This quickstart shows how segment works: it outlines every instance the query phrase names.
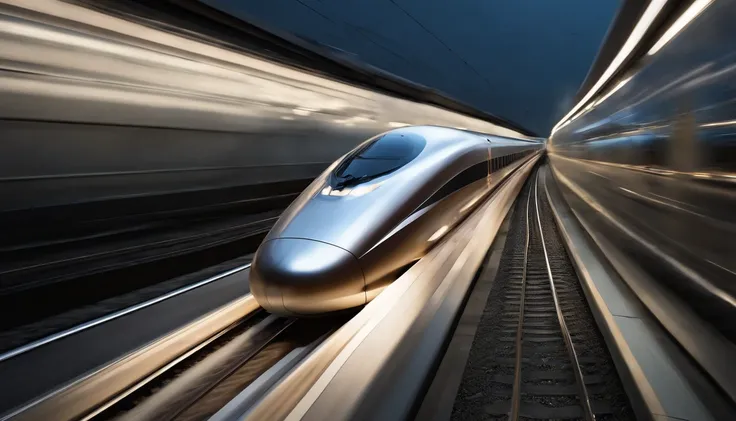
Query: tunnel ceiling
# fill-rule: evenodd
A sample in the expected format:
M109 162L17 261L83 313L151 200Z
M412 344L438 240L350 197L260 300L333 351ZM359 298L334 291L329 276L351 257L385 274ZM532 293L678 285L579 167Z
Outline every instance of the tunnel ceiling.
M572 0L558 1L536 0L500 1L476 0L293 0L251 1L235 0L204 0L209 4L231 14L263 26L289 31L302 37L352 53L365 62L419 83L432 87L483 110L515 122L537 133L545 135L573 104L574 98L591 65L620 4L618 0Z

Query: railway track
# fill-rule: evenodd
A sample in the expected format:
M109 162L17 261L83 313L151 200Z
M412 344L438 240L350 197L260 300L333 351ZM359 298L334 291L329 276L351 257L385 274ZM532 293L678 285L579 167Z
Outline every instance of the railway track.
M335 346L319 346L349 321L353 314L317 319L296 319L273 316L261 311L250 295L239 298L97 369L93 376L79 378L31 403L3 415L0 419L38 419L55 415L62 419L105 420L227 420L241 417L271 397L274 386L293 374L298 366L308 359L315 365L315 350L329 351ZM522 230L524 242L512 250L510 276L503 289L504 302L498 340L500 352L496 359L501 369L492 375L492 381L500 386L494 395L494 402L484 410L490 416L513 419L633 419L609 357L587 307L573 270L551 224L548 206L538 195L535 183L530 182L516 209L524 208L524 217L513 229ZM91 329L175 298L175 294L86 327ZM82 330L76 330L47 342L42 341L19 354L8 356L2 363L75 335ZM178 294L183 295L216 282L207 280ZM223 278L247 272L245 266L234 273L224 274ZM306 382L299 387L311 387Z
M347 320L350 314L327 318L303 320L273 316L260 309L251 295L233 295L233 284L247 288L249 264L245 264L151 299L43 338L0 354L0 376L8 378L23 374L27 380L19 380L13 391L3 384L0 420L68 419L85 420L129 419L134 420L200 420L216 415L227 418L231 408L241 411L256 403L268 390ZM174 329L166 327L172 308L190 306L196 301L213 301L212 294L228 300L217 308L208 303L202 309L186 311L168 322ZM145 331L141 323L160 325L137 339L121 342L120 332ZM55 369L47 379L42 367L56 362L75 366L72 370ZM116 343L106 354L100 344L108 341ZM86 348L90 350L88 356L83 355Z
M260 310L228 327L162 368L143 379L83 418L85 420L202 420L210 418L270 369L295 351L314 348L345 321L341 318L308 321L272 316ZM267 392L268 388L263 387L251 392L251 401ZM294 366L309 353L299 351L299 357L287 360Z
M491 380L492 402L484 408L486 413L497 419L573 419L594 420L633 419L633 415L621 387L611 360L589 310L573 268L559 239L546 202L538 191L538 181L534 175L517 207L516 225L517 237L515 244L507 244L508 267L505 273L506 279L500 292L502 304L497 313L495 367Z
M176 290L166 291L155 297L80 323L67 329L58 331L0 354L0 378L15 380L0 383L0 419L76 419L106 403L150 375L225 332L257 312L259 306L248 292L249 264L243 264L190 282Z
M0 321L0 330L5 331L14 329L58 315L64 312L130 293L179 277L205 269L254 251L280 214L277 210L262 218L238 224L228 223L216 230L194 229L190 232L174 230L162 238L131 238L124 244L105 245L81 252L70 247L66 256L55 261L44 261L31 265L21 265L13 269L0 268L0 276L4 279L0 288L0 305L8 309L12 316Z

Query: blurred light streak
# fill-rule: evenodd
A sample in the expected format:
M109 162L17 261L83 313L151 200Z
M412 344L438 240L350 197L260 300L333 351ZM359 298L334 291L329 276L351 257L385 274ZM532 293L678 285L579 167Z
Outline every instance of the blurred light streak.
M434 233L427 241L432 242L438 239L444 235L448 230L450 226L444 225L446 226L443 226Z
M475 131L512 137L525 137L516 132L491 123L441 109L434 106L383 95L368 89L336 81L238 52L150 27L128 20L119 18L77 5L53 0L2 0L5 4L65 20L77 25L61 28L41 22L20 22L13 19L0 20L0 33L6 38L26 38L29 45L24 48L4 48L3 56L26 66L49 66L74 80L83 72L94 75L95 81L125 89L166 91L162 97L172 93L197 97L201 101L209 97L232 106L232 101L249 101L248 105L237 104L241 109L275 107L279 113L294 115L334 110L339 115L358 110L360 114L378 113L371 121L386 125L396 115L405 116L413 125L432 124L467 127ZM365 120L359 119L340 122L347 126L358 125ZM251 113L273 115L273 108ZM104 28L104 35L95 32L95 28ZM228 114L241 115L247 112L242 111ZM2 82L0 91L5 90L6 84ZM143 67L156 67L155 72ZM401 122L396 128L409 125Z
M627 104L625 108L617 112L617 114L625 112L661 94L669 92L677 87L684 86L686 85L685 81L707 71L714 65L711 61L694 69L681 76L664 86L650 93L644 97L636 101L635 103ZM613 116L609 116L593 123L580 129L576 130L576 133L582 133L601 126L610 122ZM565 122L558 130L564 127L572 122L572 119ZM657 127L652 127L653 129Z
M13 5L22 8L98 27L134 38L164 45L185 51L201 54L248 67L261 71L268 75L276 75L299 80L333 88L342 88L342 91L365 92L361 89L319 78L306 72L299 71L266 61L186 38L151 28L126 20L118 18L80 6L53 0L38 0L34 1L16 0L3 0L4 3Z
M589 107L597 106L603 102L619 90L629 82L633 77L634 76L631 76L627 78L618 83L615 87L604 96L601 98L592 103L593 105Z
M603 178L607 180L611 180L609 178L598 173L591 170L588 171L588 172L597 176Z
M659 194L652 192L649 193L653 195L654 196L656 196L662 199L663 199L681 204L687 206L691 206L691 205L685 202L679 200L673 199L669 197L663 196Z
M472 208L483 196L484 195L478 195L460 209L460 213L463 213Z
M364 185L360 186L356 188L355 188L351 191L351 195L359 197L371 192L377 189L382 183L374 183L376 184Z
M300 108L296 108L292 110L294 114L300 116L309 116L312 112L311 110Z
M640 198L649 202L668 207L697 216L702 218L709 219L706 215L678 206L672 203L662 201L634 191L621 187L620 189L632 195Z
M663 251L657 246L636 233L623 223L607 209L597 201L584 189L559 172L556 172L559 181L589 205L593 209L630 238L643 246L657 256L679 271L712 294L731 306L736 306L736 298L718 286L714 284L708 279L704 278L688 266L686 266Z
M247 107L193 97L188 97L168 95L162 95L155 90L143 91L122 91L113 86L96 86L81 83L73 84L65 84L55 83L45 80L31 80L10 75L2 78L2 86L0 90L5 92L32 93L52 97L65 98L72 97L78 99L94 100L124 104L132 104L147 107L204 111L242 116L256 116L261 114L265 111L259 108Z
M720 70L713 72L697 77L686 83L682 85L682 89L693 89L712 81L722 76L728 75L736 69L736 64L733 64ZM706 64L715 65L717 64L714 60Z
M727 120L729 121L725 121L710 123L702 124L700 127L706 128L711 127L718 127L731 126L736 125L736 120Z
M556 124L552 130L551 135L553 135L567 122L572 121L571 117L585 104L592 98L605 83L607 83L640 42L646 32L666 4L668 0L652 0L632 31L627 40L614 58L611 63L595 84L577 104Z
M401 122L389 122L388 124L390 127L397 128L409 126L409 124Z
M730 273L731 274L736 276L736 272L710 260L706 259L707 262L715 266Z
M655 54L670 41L676 36L695 18L712 3L713 0L695 0L690 6L670 27L654 45L647 54L651 56Z

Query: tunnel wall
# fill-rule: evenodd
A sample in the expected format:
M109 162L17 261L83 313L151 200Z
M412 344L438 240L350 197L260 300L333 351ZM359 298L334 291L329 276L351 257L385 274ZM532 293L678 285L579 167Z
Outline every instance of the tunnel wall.
M555 149L568 155L622 164L644 165L692 172L699 170L732 172L736 170L734 124L736 91L733 86L736 64L732 43L736 33L732 23L736 17L736 3L728 1L715 2L671 41L653 55L647 54L611 84L610 88L591 101L597 104L554 134L553 142Z
M733 48L736 37L736 1L725 0L711 3L660 49L653 49L659 37L643 48L645 53L587 105L583 105L583 113L554 134L548 147L555 176L577 215L587 221L589 228L613 243L650 276L670 288L729 339L736 340L736 268L734 264L736 224L734 187L736 180L736 58ZM682 13L669 19L672 25Z

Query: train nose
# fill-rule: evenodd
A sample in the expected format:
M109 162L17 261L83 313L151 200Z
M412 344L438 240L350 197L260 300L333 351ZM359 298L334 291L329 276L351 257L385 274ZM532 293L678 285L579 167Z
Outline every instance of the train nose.
M253 261L250 274L251 291L259 304L269 312L288 315L308 315L325 313L359 306L366 303L364 275L358 260L348 251L333 245L313 240L293 238L278 238L267 241L260 246Z

